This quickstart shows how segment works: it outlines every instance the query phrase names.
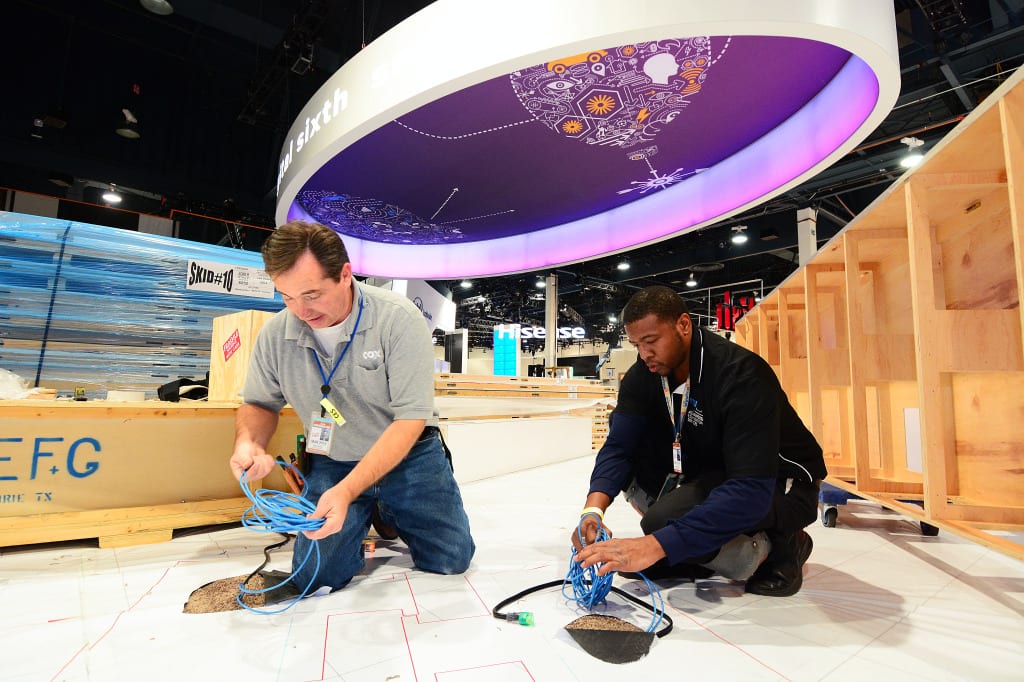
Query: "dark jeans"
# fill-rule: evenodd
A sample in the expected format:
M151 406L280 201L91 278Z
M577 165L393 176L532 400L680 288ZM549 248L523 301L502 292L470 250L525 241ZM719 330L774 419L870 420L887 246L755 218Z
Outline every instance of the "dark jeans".
M379 508L383 522L396 527L399 537L407 544L416 568L433 573L456 574L467 570L475 549L459 489L443 449L436 430L417 442L401 463L351 503L341 531L320 540L321 565L310 591L326 585L335 590L344 587L364 566L363 542L369 529L375 505ZM313 456L304 496L315 502L323 492L336 484L356 466L357 462L340 462L318 455ZM293 571L305 555L310 541L301 532L296 537L293 558ZM300 589L306 586L315 568L315 561L312 555L300 574L296 574L293 581Z
M770 509L764 518L744 533L750 535L764 530L775 545L777 539L788 536L814 522L817 518L819 487L819 482L802 482L794 479L787 494L786 488L788 479L777 479ZM712 472L685 483L666 494L651 505L641 520L641 528L646 535L664 527L671 521L683 517L707 498L711 491L726 479L722 472ZM714 558L717 551L707 556L695 558L691 563L705 563Z

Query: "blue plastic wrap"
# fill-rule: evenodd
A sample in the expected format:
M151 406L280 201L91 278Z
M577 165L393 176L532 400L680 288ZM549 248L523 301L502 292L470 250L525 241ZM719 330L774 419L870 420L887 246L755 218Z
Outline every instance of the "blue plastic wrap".
M213 317L248 309L276 311L285 307L276 293L274 299L186 289L189 259L262 269L262 259L257 253L96 225L4 212L0 212L0 367L15 373L34 386L58 388L63 393L81 385L89 397L103 397L108 390L146 391L147 397L155 397L158 386L181 377L202 379L208 370Z

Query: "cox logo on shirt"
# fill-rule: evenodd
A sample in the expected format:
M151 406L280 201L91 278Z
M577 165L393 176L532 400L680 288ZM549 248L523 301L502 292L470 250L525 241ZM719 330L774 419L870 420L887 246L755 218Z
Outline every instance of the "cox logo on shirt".
M362 354L363 359L382 359L383 356L381 350L370 350L368 351L364 351Z

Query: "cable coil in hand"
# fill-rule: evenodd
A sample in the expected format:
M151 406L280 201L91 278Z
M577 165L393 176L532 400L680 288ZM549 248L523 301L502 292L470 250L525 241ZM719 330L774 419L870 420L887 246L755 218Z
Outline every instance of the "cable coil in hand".
M609 593L613 590L612 583L615 571L611 571L604 575L598 575L599 569L605 564L599 563L583 568L580 562L574 561L577 551L574 546L571 553L568 573L562 585L562 595L589 611L599 604L603 603ZM657 586L641 573L638 573L646 585L651 598L652 619L645 632L655 632L664 618L664 601ZM585 547L587 543L583 535L582 526L583 519L589 516L596 516L600 524L594 542L606 541L611 538L597 514L588 513L581 516L577 526L577 534L581 547ZM566 593L566 586L572 586L572 597Z
M583 568L581 563L574 560L577 550L573 547L571 553L568 573L563 583L562 590L563 595L589 611L599 604L604 602L611 589L614 571L602 576L598 575L598 570L604 565L600 563ZM595 537L595 542L605 541L611 538L602 524ZM577 527L577 534L582 548L587 544L582 532L582 519L591 514L582 516ZM566 586L572 586L572 597L566 593Z
M243 471L239 479L242 491L252 504L242 515L241 525L256 531L287 534L320 529L325 519L311 519L307 516L315 511L315 505L309 500L293 493L261 488L253 492L247 483L247 474ZM247 588L244 583L239 585L240 594L236 596L237 603L247 610L266 615L281 613L289 609L308 594L319 571L321 559L319 544L315 540L310 542L306 553L301 562L288 579L271 587L255 590ZM242 599L243 595L265 594L290 582L296 573L300 572L315 551L316 567L313 575L297 597L282 608L275 610L259 609L246 605ZM307 489L301 472L290 464L278 462L281 466L290 468L302 485L300 489Z

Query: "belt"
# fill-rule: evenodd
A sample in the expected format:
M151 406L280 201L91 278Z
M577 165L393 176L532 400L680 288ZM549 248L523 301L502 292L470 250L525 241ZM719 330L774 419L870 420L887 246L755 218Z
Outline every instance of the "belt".
M436 426L426 426L421 433L416 442L418 442L430 439L436 437L440 429Z

